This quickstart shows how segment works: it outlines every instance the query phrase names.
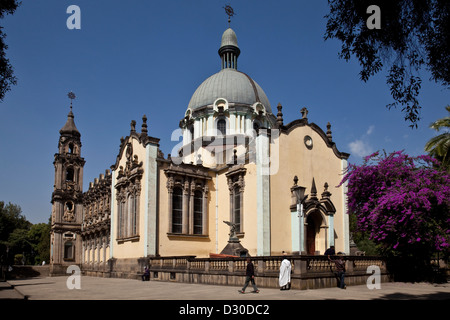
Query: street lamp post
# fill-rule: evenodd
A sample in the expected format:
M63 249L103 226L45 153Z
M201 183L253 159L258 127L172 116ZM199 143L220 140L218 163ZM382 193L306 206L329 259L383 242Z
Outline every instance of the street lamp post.
M297 210L297 215L299 219L299 255L301 255L304 250L304 221L303 204L306 199L307 199L308 195L305 195L305 192L306 188L298 185L298 178L296 175L294 178L294 185L291 189L294 194L296 198Z

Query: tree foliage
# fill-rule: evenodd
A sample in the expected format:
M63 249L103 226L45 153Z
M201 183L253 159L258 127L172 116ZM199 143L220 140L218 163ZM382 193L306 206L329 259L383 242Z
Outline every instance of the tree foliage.
M448 251L450 246L450 176L447 172L435 169L436 160L428 156L411 157L401 152L395 152L389 155L380 156L378 152L365 158L365 162L361 165L350 165L348 170L341 183L348 182L348 208L350 214L356 215L357 225L357 230L367 232L371 240L383 245L385 249L398 252L407 252L419 249L429 252L436 251Z
M365 158L363 165L350 165L341 183L347 182L348 190L348 206L349 214L356 217L356 232L362 235L362 240L370 240L374 242L381 253L402 263L401 274L406 275L404 263L415 267L420 266L420 272L410 272L425 274L424 270L429 270L429 261L435 252L441 252L441 256L448 256L450 247L450 176L446 171L436 168L437 161L429 156L410 157L402 152L395 152L388 155L381 155L377 152Z
M43 261L49 261L50 245L50 223L45 223L31 224L22 214L20 206L13 204L0 201L0 254L2 264L12 264L15 256L26 254L23 261L28 264L39 263Z
M448 116L437 120L430 125L430 129L431 128L439 132L442 130L442 133L430 139L425 146L425 151L438 160L442 163L442 167L448 171L450 171L450 116ZM447 106L446 109L450 114L450 106Z
M342 45L339 57L348 61L353 55L357 58L361 66L360 79L366 82L372 76L388 67L387 83L394 101L386 106L389 108L401 105L405 120L409 122L411 127L417 127L417 123L420 119L420 112L421 106L418 99L422 81L418 71L423 67L430 71L432 80L446 87L450 86L450 2L446 0L402 0L398 1L384 0L329 0L330 13L326 15L327 23L325 39L337 39L341 41ZM381 16L381 29L369 29L366 24L369 17L367 10L370 5L376 5L380 8Z
M8 48L4 40L5 40L6 35L3 31L3 27L0 26L0 101L3 101L5 95L11 88L11 86L17 84L17 79L14 75L13 69L9 61L6 57L6 51ZM0 19L3 19L5 15L9 14L13 14L17 8L21 3L16 0L0 0Z

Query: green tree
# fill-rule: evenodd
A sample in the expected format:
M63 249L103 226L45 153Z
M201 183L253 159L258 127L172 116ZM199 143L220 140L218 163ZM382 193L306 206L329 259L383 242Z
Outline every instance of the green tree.
M12 260L15 254L22 254L24 250L28 250L29 248L26 243L26 234L32 224L21 214L22 212L20 206L10 203L6 204L2 201L0 201L0 255L2 258L2 262L8 260L7 263L12 263Z
M0 101L3 101L5 95L11 88L11 86L17 84L17 78L14 76L13 69L9 61L6 57L6 53L5 52L8 48L4 40L6 35L3 31L3 27L0 26ZM16 0L0 0L0 19L3 19L5 15L9 14L13 14L17 8L21 3Z
M447 88L450 84L450 0L401 0L397 1L385 0L328 0L330 11L325 17L327 21L325 39L337 39L341 41L342 45L339 57L349 61L352 56L356 56L361 66L360 77L365 83L370 77L388 67L387 83L390 89L394 102L387 105L388 109L401 105L405 120L410 122L410 127L417 127L417 123L420 119L420 112L421 106L418 99L422 80L419 72L423 67L431 71L431 79ZM371 15L367 10L370 5L376 5L380 10L381 29L369 29L367 22Z
M447 116L432 123L429 127L439 132L440 130L445 131L429 140L425 146L425 151L435 158L441 162L444 169L450 172L450 156L449 152L450 148L450 116ZM447 106L446 109L450 115L450 106Z
M50 223L39 223L31 226L27 236L29 242L34 253L33 257L35 264L39 264L43 261L49 261L50 255Z

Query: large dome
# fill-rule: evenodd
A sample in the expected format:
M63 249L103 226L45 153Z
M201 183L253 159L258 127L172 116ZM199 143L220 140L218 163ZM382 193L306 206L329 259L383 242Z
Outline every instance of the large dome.
M197 109L208 105L212 105L217 98L224 98L230 103L252 105L257 102L262 103L266 109L266 112L272 113L269 101L262 88L250 77L246 74L231 68L226 68L206 79L195 91L189 103L188 108L193 111Z
M269 101L266 95L260 86L248 75L237 70L237 61L240 54L240 50L238 46L237 37L233 29L229 28L223 34L221 40L221 45L218 52L221 59L221 64L222 70L206 79L196 90L191 98L188 107L192 112L200 108L211 105L219 98L223 98L232 103L251 106L258 102L262 103L267 113L272 113Z

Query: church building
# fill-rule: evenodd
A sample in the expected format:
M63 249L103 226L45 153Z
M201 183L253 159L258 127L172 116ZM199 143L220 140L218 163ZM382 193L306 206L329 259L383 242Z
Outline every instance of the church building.
M145 114L140 124L133 120L128 135L121 139L118 155L112 166L89 184L89 189L83 193L83 167L86 161L81 156L81 135L75 125L72 104L66 123L60 131L58 152L55 156L55 184L52 196L51 269L53 274L64 273L68 265L78 265L85 271L99 275L106 271L137 270L138 262L150 257L191 256L199 257L256 256L280 255L284 251L290 254L314 255L321 254L332 245L337 251L350 253L349 224L346 206L346 185L337 187L347 166L348 153L340 152L332 140L331 124L327 124L326 131L309 120L306 107L301 110L301 118L285 124L280 103L274 110L264 91L255 80L238 69L239 48L236 33L229 27L223 34L219 51L219 70L204 81L194 92L179 122L179 132L182 140L167 157L161 152L157 132L149 132ZM236 245L230 247L230 238Z

